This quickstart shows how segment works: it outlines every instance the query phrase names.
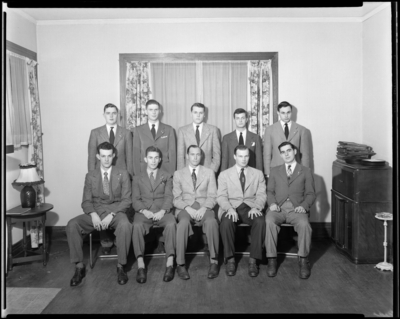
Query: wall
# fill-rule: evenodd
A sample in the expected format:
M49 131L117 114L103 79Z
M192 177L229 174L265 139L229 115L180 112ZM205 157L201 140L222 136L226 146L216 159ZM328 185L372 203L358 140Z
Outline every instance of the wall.
M392 82L391 43L391 8L388 7L363 22L363 93L362 116L362 142L373 147L376 154L373 158L382 159L388 161L392 166L392 133L392 117L393 113L392 106L392 92L391 88Z

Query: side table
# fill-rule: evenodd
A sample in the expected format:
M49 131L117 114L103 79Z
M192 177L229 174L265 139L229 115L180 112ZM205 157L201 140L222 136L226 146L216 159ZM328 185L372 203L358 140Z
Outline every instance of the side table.
M34 261L39 260L43 260L43 264L45 267L47 263L46 258L47 251L46 250L46 234L45 230L46 212L54 208L53 204L45 203L37 207L31 209L23 208L19 206L7 211L6 216L8 232L8 271L11 271L13 264ZM31 251L27 249L26 231L26 222L36 221L35 220L42 222L43 228L43 238L42 255ZM23 250L24 257L19 257L13 258L12 253L12 221L23 222ZM32 255L28 256L28 251Z

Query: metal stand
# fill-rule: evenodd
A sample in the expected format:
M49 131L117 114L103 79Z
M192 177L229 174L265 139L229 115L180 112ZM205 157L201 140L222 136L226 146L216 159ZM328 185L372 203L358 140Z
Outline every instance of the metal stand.
M384 250L384 261L377 264L374 268L376 268L382 271L393 271L393 266L392 264L387 262L387 220L392 220L392 214L390 213L379 213L374 216L378 219L383 220L384 220L384 244L383 242Z

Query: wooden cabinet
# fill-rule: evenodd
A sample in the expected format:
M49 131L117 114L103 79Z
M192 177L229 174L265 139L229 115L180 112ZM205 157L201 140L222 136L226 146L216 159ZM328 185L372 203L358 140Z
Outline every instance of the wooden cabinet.
M361 165L356 165L344 164L337 161L333 161L332 198L332 237L338 250L344 254L354 263L377 263L383 261L384 255L383 243L384 241L384 231L383 222L375 218L375 214L379 212L392 212L392 170L388 165L377 167L369 167ZM388 223L388 255L390 261L392 253L392 222Z

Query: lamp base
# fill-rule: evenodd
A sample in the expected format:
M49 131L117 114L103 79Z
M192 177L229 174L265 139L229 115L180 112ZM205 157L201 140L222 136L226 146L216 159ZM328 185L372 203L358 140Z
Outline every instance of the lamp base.
M21 203L22 208L34 208L36 205L36 193L34 189L31 185L26 185L21 191L20 195Z
M393 271L393 265L390 263L385 262L381 262L377 264L374 268L376 268L383 271Z

